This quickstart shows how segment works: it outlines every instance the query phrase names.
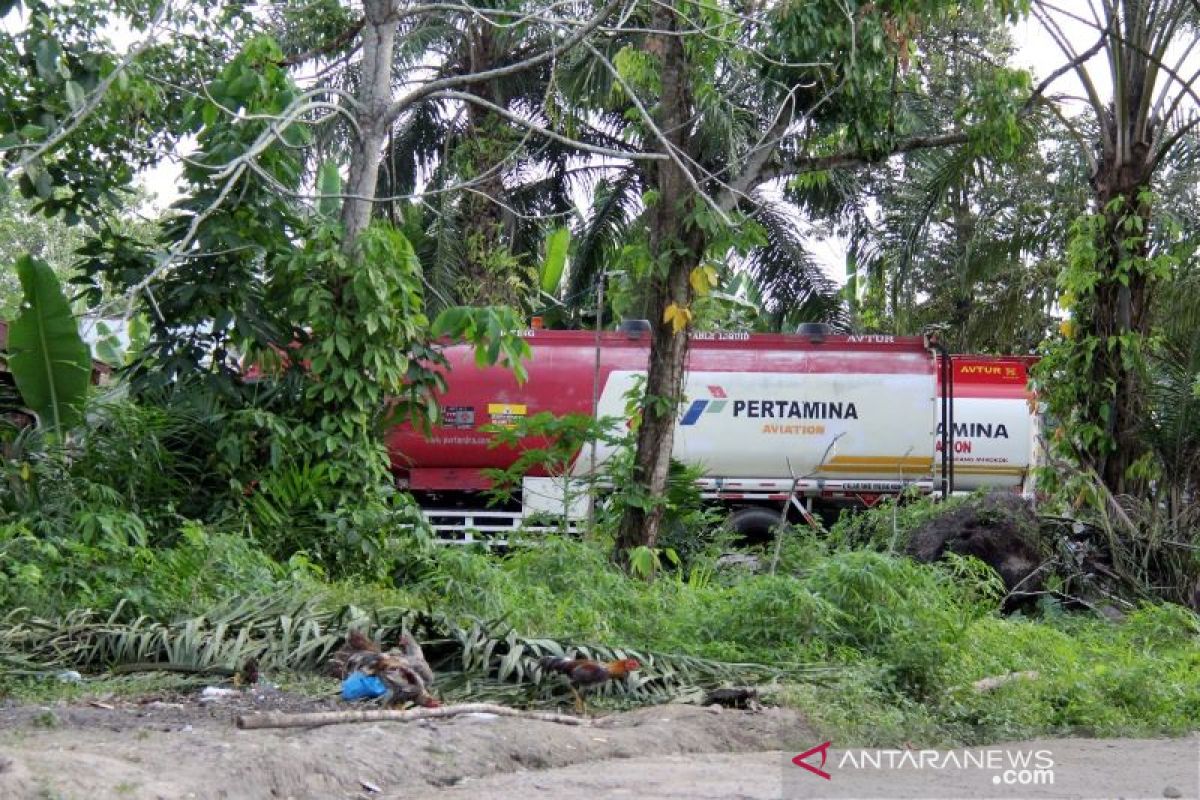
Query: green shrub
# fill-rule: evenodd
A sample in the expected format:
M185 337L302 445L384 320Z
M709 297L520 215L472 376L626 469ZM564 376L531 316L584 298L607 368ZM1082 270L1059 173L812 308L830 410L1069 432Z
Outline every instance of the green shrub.
M993 612L1000 592L988 569L964 560L951 561L949 567L920 565L905 558L866 551L836 553L811 570L803 580L805 585L835 611L824 622L819 634L831 643L844 644L887 661L899 688L920 694L940 683L951 653L960 643L970 621ZM980 592L964 588L981 582L992 590Z
M26 607L44 615L60 614L75 608L113 609L123 600L137 613L167 617L235 595L273 590L285 571L245 538L234 533L213 531L194 521L180 521L173 547L155 548L146 546L144 525L135 514L111 512L89 515L78 537L40 537L18 522L0 527L0 608Z
M870 549L885 552L903 552L913 532L929 520L968 501L966 497L953 497L944 503L931 496L895 498L886 498L873 507L864 511L844 511L829 531L829 544L836 549Z

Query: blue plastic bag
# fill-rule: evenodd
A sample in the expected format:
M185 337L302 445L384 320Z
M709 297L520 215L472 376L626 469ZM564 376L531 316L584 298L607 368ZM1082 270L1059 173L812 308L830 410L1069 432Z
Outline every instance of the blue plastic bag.
M344 700L351 701L377 698L387 693L387 688L381 679L375 676L367 675L361 672L354 672L343 680L341 693Z

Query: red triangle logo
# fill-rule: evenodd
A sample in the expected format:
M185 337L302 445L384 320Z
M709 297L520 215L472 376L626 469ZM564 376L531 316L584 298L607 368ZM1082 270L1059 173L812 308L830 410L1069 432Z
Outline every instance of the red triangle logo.
M825 766L827 758L827 750L831 745L831 741L827 741L823 743L797 755L791 759L793 764L809 771L818 776L827 780L831 780L831 775L822 769ZM804 760L820 752L820 767L813 766Z

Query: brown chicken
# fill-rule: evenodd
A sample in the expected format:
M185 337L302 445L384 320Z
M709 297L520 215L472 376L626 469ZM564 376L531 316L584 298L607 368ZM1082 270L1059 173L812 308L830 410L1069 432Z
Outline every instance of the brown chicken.
M412 668L420 677L426 687L432 686L435 681L435 675L428 663L418 642L409 633L403 633L398 641L401 652Z
M351 630L342 646L331 656L327 665L328 676L344 680L353 670L347 668L347 662L352 655L363 652L378 652L378 646L358 630Z
M606 662L600 662L587 659L569 659L561 657L548 656L540 659L539 664L543 671L564 674L567 678L576 701L576 711L581 714L586 710L582 694L592 687L613 680L621 680L631 673L639 669L641 665L637 660L629 658Z
M379 646L359 631L355 630L348 634L346 644L335 656L333 660L339 667L342 677L358 672L378 677L388 689L383 701L388 705L399 705L408 700L425 707L436 707L441 704L428 692L425 676L429 676L432 683L432 673L415 641L403 652L393 650L386 653L380 652ZM405 654L411 650L419 659L412 659Z

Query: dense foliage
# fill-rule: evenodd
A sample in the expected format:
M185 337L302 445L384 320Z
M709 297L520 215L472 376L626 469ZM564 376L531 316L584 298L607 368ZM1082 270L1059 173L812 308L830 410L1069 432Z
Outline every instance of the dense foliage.
M1076 116L1036 77L1013 67L1005 25L1026 9L1053 30L1045 3L915 0L736 5L692 2L542 4L281 3L254 14L241 3L32 3L0 3L17 33L0 40L0 252L20 279L0 282L0 308L11 323L1 398L6 416L0 425L0 664L38 675L70 664L98 671L132 659L226 662L253 646L272 670L312 670L354 618L392 627L418 621L443 640L463 682L528 703L547 700L527 669L538 653L636 651L653 669L630 701L685 697L723 681L753 681L853 740L975 740L1066 732L1183 732L1200 716L1196 579L1200 571L1200 342L1194 93L1156 65L1196 32L1195 7L1179 0L1103 3L1109 22L1095 51L1129 69L1106 102L1076 62L1090 109ZM815 319L847 329L908 335L939 327L965 351L1041 353L1037 382L1050 447L1043 483L1045 586L1014 615L996 573L965 556L925 565L901 555L914 530L946 507L908 498L819 531L790 530L767 555L736 541L696 491L696 469L669 462L689 329L778 330ZM607 467L613 491L584 532L501 553L438 546L410 495L396 487L384 436L392 425L436 422L448 340L473 344L479 364L503 364L524 381L524 317L535 310L559 326L606 326L625 314L653 321L651 371L619 424L538 414L491 432L501 447L529 434L545 441L496 478L496 501L507 501L530 465L564 481L579 446L598 439L619 449ZM129 322L130 339L95 349L119 371L105 387L86 386L90 362L75 319L83 312ZM136 173L179 159L179 200L163 212L141 205ZM826 276L809 248L819 230L849 238L846 287ZM1091 532L1104 582L1081 573L1077 528ZM981 691L975 681L1030 671L1038 675ZM130 47L114 47L110 29L138 37Z
M313 670L339 640L345 620L365 613L379 625L422 624L456 644L443 654L447 671L468 670L453 692L498 694L529 703L548 699L523 665L548 649L580 647L645 654L653 665L631 700L687 696L697 688L758 674L769 699L804 708L821 727L851 741L891 744L912 737L941 742L977 742L1050 733L1127 734L1188 731L1200 707L1194 674L1200 624L1192 613L1177 606L1142 605L1117 626L1103 617L1070 613L1054 600L1043 603L1035 615L1000 616L1001 585L985 566L967 559L926 566L883 550L861 549L862 530L886 529L900 547L917 523L939 512L922 504L897 517L886 507L838 526L826 540L799 529L787 537L775 575L721 565L719 540L650 582L612 566L604 543L552 537L502 558L482 550L405 546L401 555L404 579L398 589L345 581L327 584L319 568L302 556L281 564L229 529L179 519L147 531L130 513L75 511L86 535L56 540L12 524L4 527L5 564L27 564L7 575L5 606L19 598L34 607L8 618L18 639L0 639L0 656L27 671L47 662L23 622L87 607L99 612L93 623L76 617L73 638L58 636L55 653L82 647L77 665L111 666L124 660L153 660L168 652L185 663L226 665L234 651L257 652L276 670ZM1039 675L985 692L972 687L978 680L1033 670ZM138 616L142 612L177 625L159 631ZM236 646L243 626L251 638Z

